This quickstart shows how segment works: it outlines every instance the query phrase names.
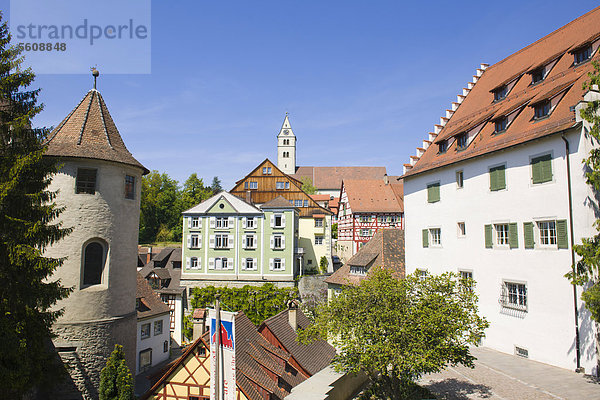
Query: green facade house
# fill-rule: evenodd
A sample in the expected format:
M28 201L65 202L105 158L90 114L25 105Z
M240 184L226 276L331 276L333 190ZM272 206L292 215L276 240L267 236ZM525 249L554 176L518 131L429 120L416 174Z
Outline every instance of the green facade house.
M242 286L248 284L260 285L269 281L281 287L294 286L294 277L298 274L296 258L298 223L298 210L286 200L280 197L256 207L227 192L221 192L183 213L182 262L182 284L188 287L200 287L212 285Z

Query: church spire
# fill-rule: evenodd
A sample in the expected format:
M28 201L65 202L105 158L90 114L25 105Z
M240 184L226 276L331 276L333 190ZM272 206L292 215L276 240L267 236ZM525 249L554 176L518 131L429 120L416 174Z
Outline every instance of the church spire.
M277 159L278 161L277 165L280 170L287 174L294 174L296 169L296 137L291 127L288 113L286 112L282 126L278 135L277 136L277 149L278 155Z

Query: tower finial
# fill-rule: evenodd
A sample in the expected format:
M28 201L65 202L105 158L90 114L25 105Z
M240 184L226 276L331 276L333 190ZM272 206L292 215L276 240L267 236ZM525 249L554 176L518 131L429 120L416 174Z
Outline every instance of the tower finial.
M95 68L97 67L91 67L92 74L94 78L94 84L93 88L96 89L96 82L98 75L99 77L99 71Z

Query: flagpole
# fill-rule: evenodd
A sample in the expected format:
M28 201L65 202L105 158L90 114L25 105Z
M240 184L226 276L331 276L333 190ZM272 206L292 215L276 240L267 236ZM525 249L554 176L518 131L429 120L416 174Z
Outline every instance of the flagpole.
M215 325L216 331L216 351L217 353L215 359L216 366L215 371L217 376L214 381L215 383L215 398L218 400L222 400L221 385L222 382L221 363L220 357L221 353L221 331L220 300L220 295L218 292L215 296L216 326Z

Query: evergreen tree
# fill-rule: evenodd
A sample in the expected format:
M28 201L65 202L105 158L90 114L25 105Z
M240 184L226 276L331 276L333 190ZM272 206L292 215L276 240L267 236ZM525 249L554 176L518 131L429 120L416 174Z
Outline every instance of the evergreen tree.
M117 344L114 350L108 360L106 365L101 372L100 379L99 400L134 400L134 387L133 378L124 358L123 347Z
M213 194L216 194L223 190L221 184L221 182L217 176L216 175L213 179L211 186L211 190Z
M57 172L58 167L52 159L43 157L44 150L43 141L48 133L47 129L32 129L30 124L34 116L42 110L43 106L36 103L39 90L27 90L35 78L31 69L20 69L23 59L18 48L10 45L10 37L6 23L1 23L0 29L0 287L0 390L3 398L19 399L32 388L47 388L57 381L64 368L50 346L52 324L62 312L50 309L57 301L67 297L71 291L61 286L60 282L51 278L53 272L62 264L62 259L43 257L44 249L67 235L71 231L61 227L60 223L53 223L62 210L53 204L56 193L48 190L52 175Z

